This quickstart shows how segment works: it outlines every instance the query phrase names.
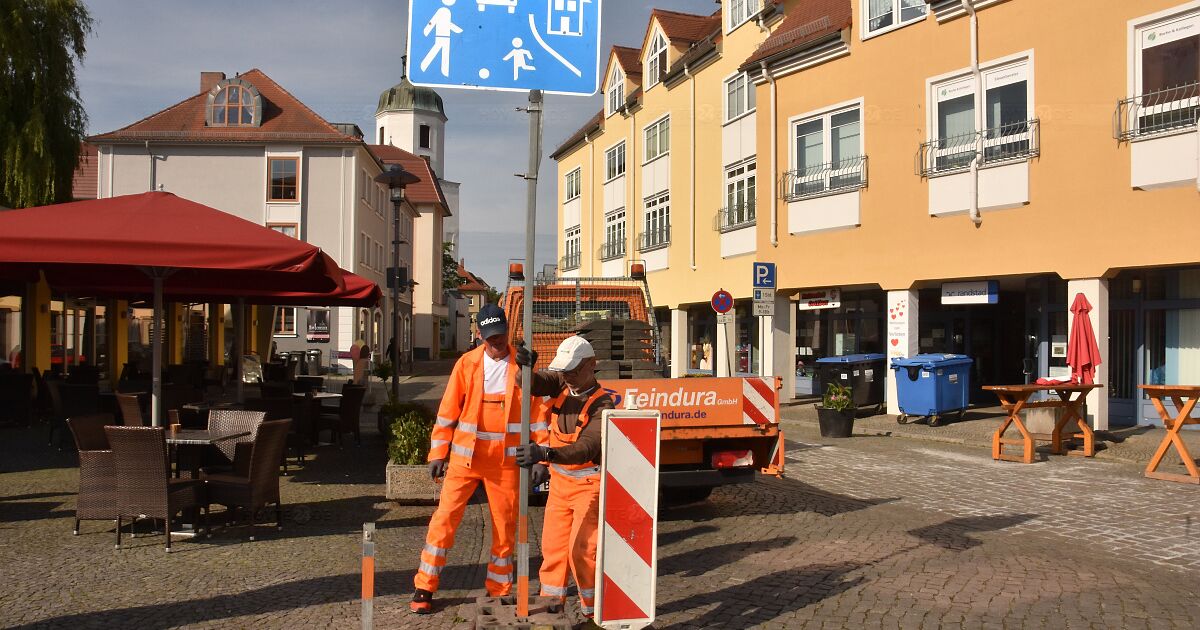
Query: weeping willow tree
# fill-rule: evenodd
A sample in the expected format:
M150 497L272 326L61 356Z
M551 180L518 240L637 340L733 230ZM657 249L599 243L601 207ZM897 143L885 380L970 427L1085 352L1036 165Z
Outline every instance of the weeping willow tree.
M0 175L3 179L0 188L0 206L27 207L71 200L72 174L79 160L80 144L86 129L86 117L76 81L76 64L81 62L85 53L86 38L92 29L93 21L81 0L0 0Z

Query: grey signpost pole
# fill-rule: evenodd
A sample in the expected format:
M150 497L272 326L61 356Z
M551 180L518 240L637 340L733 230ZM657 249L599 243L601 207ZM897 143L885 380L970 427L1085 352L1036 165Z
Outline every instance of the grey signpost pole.
M541 90L530 90L529 95L529 105L527 111L530 116L528 169L524 176L527 188L526 262L523 307L523 331L526 345L532 349L535 239L537 182L541 153L542 109L543 96ZM529 543L528 526L530 469L522 467L520 471L517 552L517 579L518 583L517 614L522 617L529 616ZM522 368L522 408L520 444L528 444L530 440L532 366Z

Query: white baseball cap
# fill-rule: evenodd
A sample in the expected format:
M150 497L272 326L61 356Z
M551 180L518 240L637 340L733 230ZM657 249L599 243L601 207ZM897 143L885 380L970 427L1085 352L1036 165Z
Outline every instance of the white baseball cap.
M595 357L595 353L590 343L582 337L577 335L566 338L558 347L556 355L548 367L549 370L561 372L571 371L580 365L585 359Z

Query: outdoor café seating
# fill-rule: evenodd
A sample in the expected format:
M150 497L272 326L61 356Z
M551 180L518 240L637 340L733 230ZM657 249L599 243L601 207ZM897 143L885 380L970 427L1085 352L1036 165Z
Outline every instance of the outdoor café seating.
M214 445L216 448L205 453L205 469L217 471L231 470L237 472L244 472L249 466L249 451L256 438L257 431L266 418L266 413L262 411L226 409L214 409L209 412L208 429L211 433L220 433L249 432L246 436L237 439L220 441Z
M203 509L206 524L208 511L204 483L198 479L179 479L171 477L165 429L158 427L136 427L108 426L104 429L112 448L116 471L116 503L117 507L116 548L121 549L121 534L123 518L128 517L133 524L139 517L163 520L166 552L171 550L171 521L177 513L187 510Z
M115 521L118 517L116 490L116 471L114 455L109 444L105 427L115 425L115 418L110 414L96 414L70 418L67 422L78 450L79 466L79 481L73 533L79 536L81 520L98 520Z
M251 449L248 464L244 470L238 470L228 473L215 473L203 472L202 477L208 490L207 502L222 505L231 510L241 510L249 516L249 540L253 541L258 511L269 505L275 505L276 528L282 530L282 508L279 490L279 462L283 452L291 420L276 420L261 423Z
M137 395L116 393L115 395L117 406L121 416L122 422L125 426L144 426L145 424L141 403Z
M354 433L356 444L361 444L360 429L360 418L362 406L366 391L366 386L348 384L343 387L339 401L339 405L335 413L323 413L318 417L315 430L318 434L322 431L327 430L331 431L331 440L341 446L343 434Z

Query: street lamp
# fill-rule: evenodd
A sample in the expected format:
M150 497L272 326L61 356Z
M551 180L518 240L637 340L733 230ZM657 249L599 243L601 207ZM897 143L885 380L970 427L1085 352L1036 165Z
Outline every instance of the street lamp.
M405 188L409 185L418 182L420 178L397 165L391 165L388 170L375 177L374 181L388 186L393 207L392 265L387 274L390 293L392 328L390 360L392 364L391 389L391 398L397 401L399 397L399 383L398 379L400 348L400 325L399 302L400 280L399 276L401 235L400 224L400 208L405 198Z

